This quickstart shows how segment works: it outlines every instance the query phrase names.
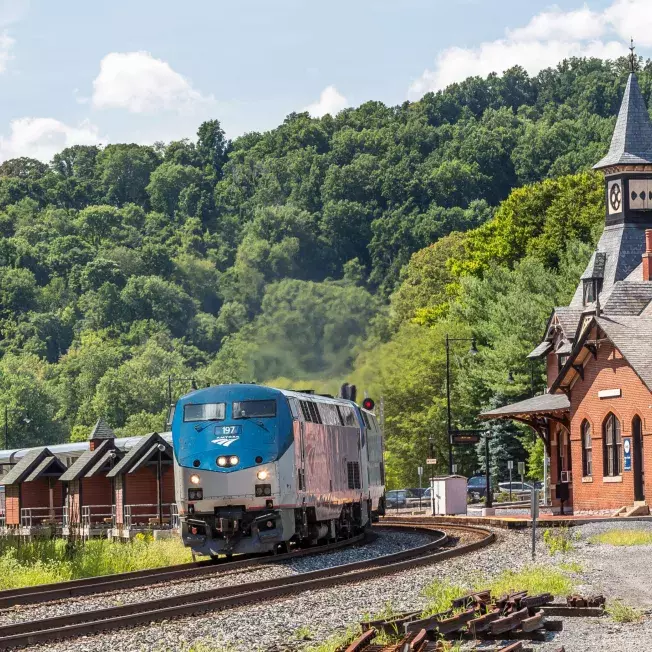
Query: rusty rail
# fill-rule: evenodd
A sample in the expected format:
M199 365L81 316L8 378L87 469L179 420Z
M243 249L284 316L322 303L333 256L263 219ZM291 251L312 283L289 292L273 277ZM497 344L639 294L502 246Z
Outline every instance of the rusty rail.
M277 579L210 589L194 593L104 609L9 625L0 627L0 650L19 646L40 644L47 641L74 637L136 625L146 624L171 618L230 608L253 602L268 601L282 596L295 595L305 591L363 581L423 565L435 563L459 556L490 544L495 540L495 535L487 530L476 528L467 528L483 538L475 542L447 550L437 550L449 540L445 533L432 527L395 525L389 526L381 526L410 531L423 531L434 535L434 540L422 546L386 556Z

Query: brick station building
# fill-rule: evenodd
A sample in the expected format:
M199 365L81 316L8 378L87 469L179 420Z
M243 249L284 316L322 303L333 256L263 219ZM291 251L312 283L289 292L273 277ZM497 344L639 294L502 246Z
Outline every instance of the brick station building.
M543 341L528 357L534 359L547 358L547 394L483 413L485 419L512 419L530 425L543 440L549 457L553 505L571 507L575 512L609 510L632 514L647 513L652 499L652 125L636 76L633 72L628 81L608 154L594 168L604 172L606 221L602 235L569 306L555 308L547 323Z

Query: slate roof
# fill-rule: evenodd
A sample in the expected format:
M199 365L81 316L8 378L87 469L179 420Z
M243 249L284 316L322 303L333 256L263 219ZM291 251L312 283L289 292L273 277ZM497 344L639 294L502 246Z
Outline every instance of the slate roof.
M9 485L18 483L22 481L47 457L52 455L46 447L31 449L27 454L22 457L18 463L9 470L2 480L3 485Z
M600 169L611 166L625 164L645 164L652 163L652 126L645 101L643 97L635 74L631 73L628 80L608 154L594 166L594 169Z
M557 317L566 337L571 340L574 339L578 326L582 318L584 312L584 308L580 309L568 306L570 307L556 307L554 313Z
M631 282L623 281L615 284L603 309L605 315L624 315L639 316L652 300L652 282Z
M602 290L600 294L600 300L602 307L606 304L613 288L616 283L624 280L640 266L645 247L645 228L652 228L652 223L644 224L637 224L626 223L615 225L605 226L597 246L597 251L606 253ZM583 285L580 281L569 307L578 311L584 309L583 300Z
M93 451L89 450L84 452L67 470L59 479L63 482L68 482L76 480L84 476L91 467L103 454L111 444L111 440L104 440Z
M121 459L121 453L117 449L111 448L107 448L105 453L98 459L84 475L85 478L89 478L94 476L98 474L105 466L107 462L111 459L116 459L116 461Z
M571 353L573 347L570 341L566 339L560 340L560 342L556 350L556 355L567 355Z
M597 318L597 323L621 353L648 388L652 392L652 319L628 316L611 317L606 316Z
M47 471L47 476L52 476L61 475L66 469L64 464L54 455L48 455L36 466L22 482L30 482L37 479Z
M167 450L171 455L172 449L170 444L162 437L157 433L154 432L141 438L117 464L107 475L107 477L115 477L122 474L129 473L137 466L141 457L149 452L153 445L160 443L164 444Z
M89 439L115 439L115 433L107 423L100 417L97 421L90 434Z
M527 359L537 359L542 357L547 354L552 347L552 343L548 341L544 341L537 346L533 351L528 354Z
M558 411L566 411L570 410L570 403L566 394L551 394L547 393L509 405L487 411L481 413L480 416L484 418L498 418L512 416L542 414Z

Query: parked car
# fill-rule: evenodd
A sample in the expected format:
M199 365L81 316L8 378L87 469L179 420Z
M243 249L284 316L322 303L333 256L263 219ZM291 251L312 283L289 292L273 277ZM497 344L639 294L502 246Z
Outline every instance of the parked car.
M517 481L510 482L503 482L499 483L498 487L499 491L508 493L510 490L510 483L511 485L511 490L512 494L516 493L519 494L523 494L525 493L530 494L534 486L530 483Z
M392 490L385 493L385 504L387 509L395 509L405 507L407 507L407 502L408 494L407 490Z
M467 484L467 495L481 498L486 495L486 478L483 474L482 476L474 476L468 479Z

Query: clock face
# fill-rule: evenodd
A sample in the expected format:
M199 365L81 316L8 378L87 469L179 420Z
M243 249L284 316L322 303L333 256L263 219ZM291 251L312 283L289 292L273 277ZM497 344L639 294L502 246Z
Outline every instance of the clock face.
M622 205L622 190L620 182L616 181L609 184L609 188L608 192L610 213L616 213L620 212Z

